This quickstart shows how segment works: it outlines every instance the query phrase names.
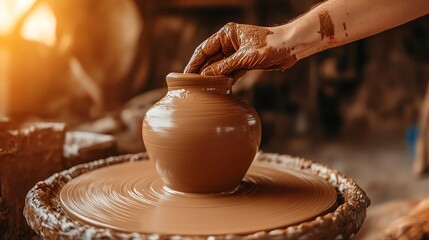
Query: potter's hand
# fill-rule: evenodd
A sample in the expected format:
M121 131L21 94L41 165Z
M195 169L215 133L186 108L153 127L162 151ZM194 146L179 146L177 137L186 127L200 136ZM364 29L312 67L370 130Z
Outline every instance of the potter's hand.
M280 28L270 28L232 23L228 23L221 29L197 47L190 61L183 72L188 73L200 73L203 75L227 75L237 79L248 70L256 69L285 70L293 65L297 60L295 55L291 54L291 48L285 45L281 39Z
M204 75L218 75L222 74L231 76L236 80L245 70L256 69L284 70L293 65L296 61L326 49L342 45L375 34L425 15L429 13L429 0L410 0L405 4L403 0L357 0L353 1L343 0L328 0L313 8L307 13L291 22L281 26L269 28L231 23L227 24L218 32L202 43L195 51L184 72L189 73L200 73Z

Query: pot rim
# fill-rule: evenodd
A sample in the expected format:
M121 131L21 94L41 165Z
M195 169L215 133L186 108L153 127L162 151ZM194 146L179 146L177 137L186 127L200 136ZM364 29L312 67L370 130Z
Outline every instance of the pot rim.
M233 83L233 79L230 78L224 75L211 76L207 76L194 73L179 73L173 72L166 75L166 80L168 88L174 88L192 87L213 88L223 88L230 89Z

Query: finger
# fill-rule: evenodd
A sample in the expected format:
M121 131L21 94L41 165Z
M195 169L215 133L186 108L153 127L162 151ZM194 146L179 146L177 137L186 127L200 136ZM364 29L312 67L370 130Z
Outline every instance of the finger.
M214 55L218 52L221 51L221 46L219 36L219 32L213 35L200 44L195 50L189 62L185 68L183 73L198 73L201 67L204 63L208 59Z
M202 75L228 75L232 73L234 71L241 68L246 68L241 64L243 64L245 56L242 52L239 51L228 57L216 62L212 63L201 72Z
M219 33L219 38L221 46L221 50L225 56L229 56L235 53L239 48L239 44L237 43L237 39L236 34L237 34L235 25L231 23L227 24L224 28L223 27Z
M223 53L219 52L217 53L212 57L207 60L206 61L200 68L200 70L203 70L204 69L211 64L220 60L224 59L225 57L225 55ZM201 71L198 72L201 73Z
M239 47L236 41L237 25L236 23L228 23L217 32L210 37L198 46L190 60L190 61L183 71L186 73L197 73L204 68L201 67L206 61L215 55L222 52L225 56L229 56L236 52Z

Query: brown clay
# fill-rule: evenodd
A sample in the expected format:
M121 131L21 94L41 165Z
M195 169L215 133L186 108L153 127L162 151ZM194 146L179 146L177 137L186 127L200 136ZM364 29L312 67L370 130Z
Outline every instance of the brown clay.
M330 16L330 14L325 10L324 10L319 14L320 30L319 32L321 36L321 40L322 40L326 37L329 38L329 41L333 41L334 39L335 28Z
M297 62L296 55L291 53L291 49L287 47L280 48L271 46L267 44L267 40L268 36L274 34L272 31L264 27L232 23L228 23L220 30L198 46L184 71L186 73L200 73L203 75L228 75L237 79L245 70L256 69L285 70Z
M208 235L245 234L294 225L314 218L332 210L336 207L336 200L337 194L334 187L319 177L300 171L285 169L278 170L267 164L254 164L237 191L229 194L200 194L178 193L166 188L150 162L129 163L121 164L93 171L76 178L64 186L60 195L61 206L73 219L102 228L109 228L117 231L126 232L156 233L164 235Z
M297 61L296 55L295 54L291 54L291 48L285 48L275 49L271 47L268 47L267 50L270 54L265 54L267 55L260 56L260 59L264 59L264 61L273 63L277 63L279 65L273 65L265 68L265 69L269 69L282 70L283 71L289 68L294 65Z
M232 80L224 76L204 76L197 74L170 73L167 77L168 91L167 95L152 107L146 114L143 124L143 137L144 143L150 157L163 180L168 187L177 191L188 192L209 193L228 192L237 188L248 169L259 147L261 132L260 120L253 108L233 96L230 90Z
M300 224L278 229L261 231L243 236L231 235L216 235L214 239L283 239L287 240L302 239L348 239L354 236L361 226L365 218L366 209L369 204L369 200L362 189L354 182L337 171L305 159L276 154L260 153L255 157L255 163L262 163L281 171L302 172L322 178L336 188L338 195L338 207L331 212ZM45 239L174 239L179 240L208 238L214 235L165 235L157 233L140 233L136 232L130 233L116 231L110 228L102 228L90 225L71 219L60 206L59 194L62 189L66 184L76 178L90 174L96 169L104 169L105 167L127 162L131 164L141 161L147 161L148 157L146 153L117 156L76 166L72 168L56 174L45 180L38 183L27 195L24 215L30 227ZM140 173L140 181L144 176ZM227 215L224 221L229 221ZM146 217L140 215L138 219ZM249 175L253 173L252 167Z
M346 32L347 30L346 24L347 23L343 22L343 27L345 36L348 37L348 33Z
M206 62L214 62L211 58L215 58L220 61L219 54L225 57L231 55L237 51L243 43L245 43L255 49L261 49L266 46L266 37L274 32L262 27L232 23L228 23L216 33L207 39L196 48L189 62L184 71L186 73L200 73L205 69L201 66L207 66Z

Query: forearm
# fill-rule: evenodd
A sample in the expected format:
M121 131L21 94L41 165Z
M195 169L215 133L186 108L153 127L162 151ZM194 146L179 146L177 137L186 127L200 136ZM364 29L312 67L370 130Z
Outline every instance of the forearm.
M329 0L314 8L306 14L287 24L277 27L282 36L281 42L284 46L286 43L298 60L328 48L335 47L367 37L410 21L429 13L429 0Z

